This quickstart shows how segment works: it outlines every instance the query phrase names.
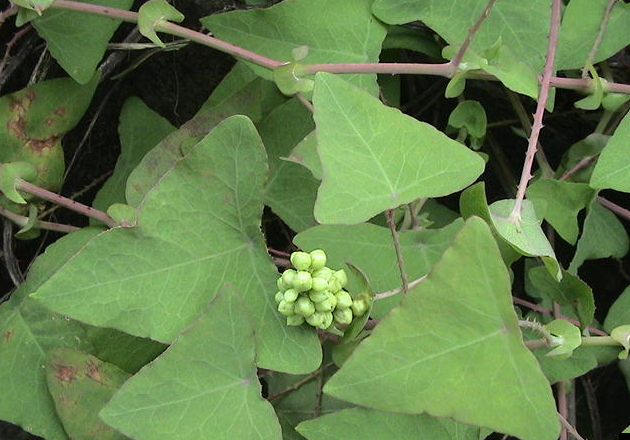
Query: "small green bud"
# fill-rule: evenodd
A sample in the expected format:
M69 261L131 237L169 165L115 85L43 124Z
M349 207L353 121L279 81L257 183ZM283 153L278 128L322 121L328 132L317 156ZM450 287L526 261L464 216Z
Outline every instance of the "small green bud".
M300 315L296 314L290 316L288 316L286 321L288 326L297 326L301 325L304 321L304 317Z
M282 276L280 276L277 281L277 288L281 291L285 291L288 286L285 285Z
M330 327L333 321L333 314L330 312L323 312L323 316L321 324L318 327L324 330Z
M317 291L311 290L308 294L309 298L315 303L321 302L328 299L328 296L327 291Z
M322 291L327 289L328 283L324 278L318 277L313 277L312 280L312 290L317 291Z
M282 277L282 281L286 289L287 288L293 286L293 281L296 275L297 275L297 271L293 269L288 269L283 272Z
M368 306L365 300L363 299L359 299L357 300L353 300L352 303L351 308L354 315L358 317L362 316L367 310Z
M311 263L311 255L305 252L298 251L291 254L290 260L294 267L299 271L306 271L310 269Z
M351 309L347 308L345 309L336 309L333 313L334 318L337 323L341 325L349 325L352 321L353 317L353 313Z
M294 314L294 305L295 303L283 300L279 303L278 307L278 311L282 314L286 316L290 316Z
M323 268L326 266L327 258L325 253L322 249L318 249L310 252L311 260L311 269L315 271Z
M282 291L278 291L278 293L277 291L274 298L275 300L278 304L284 299L284 293Z
M323 301L315 303L315 308L317 312L332 312L333 308L334 308L332 304L328 298Z
M334 273L334 277L338 280L342 288L346 286L348 281L348 278L346 273L342 268Z
M310 316L315 312L315 308L314 304L308 297L304 296L300 296L295 303L295 307L294 312L306 318Z
M324 313L316 312L304 318L306 318L307 323L314 327L319 327L323 322L324 317Z
M328 300L332 303L333 309L337 308L338 302L336 295L331 292L327 291L326 292L328 296Z
M347 309L352 306L353 302L352 298L348 292L344 290L341 290L335 294L337 301L337 308L340 309Z
M312 275L313 277L322 278L328 282L334 273L335 272L331 269L327 267L323 267L323 268L314 271Z
M293 288L300 292L304 292L310 290L312 286L312 278L310 273L305 271L298 271L293 279Z
M340 282L333 275L328 282L328 288L331 292L336 293L342 289Z
M284 293L283 299L288 302L294 302L298 298L298 294L297 290L293 289L287 289Z

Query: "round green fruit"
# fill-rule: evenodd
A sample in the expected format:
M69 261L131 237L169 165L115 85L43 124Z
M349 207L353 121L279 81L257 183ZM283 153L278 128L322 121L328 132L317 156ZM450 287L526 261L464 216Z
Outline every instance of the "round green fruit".
M283 299L279 304L278 307L278 311L282 314L286 316L290 316L294 314L294 302L288 302Z
M352 303L351 308L354 315L358 317L362 316L367 310L368 306L365 300L363 299L359 299L357 300L353 300Z
M278 304L284 299L284 293L282 291L278 291L278 293L277 291L274 298L275 300Z
M285 301L290 302L295 302L299 295L296 289L287 289L284 293L283 298Z
M324 301L318 302L315 303L315 308L317 312L331 312L334 308L332 304L329 299L325 299Z
M311 262L311 269L314 271L322 269L326 266L327 258L325 253L322 249L318 249L310 252Z
M298 326L304 323L304 317L300 315L294 314L295 315L287 316L287 317L286 321L288 326Z
M347 309L352 306L353 302L352 298L348 292L344 290L341 290L335 294L337 301L337 306L335 306L339 309Z
M300 296L295 303L295 310L294 308L295 313L307 318L315 313L315 306L313 302L309 298L304 296Z
M312 280L312 290L315 291L323 291L327 289L328 283L324 278L318 277L313 277Z
M342 288L346 286L348 281L348 278L346 273L342 268L334 273L334 277L338 280Z
M341 325L348 325L352 322L353 316L352 310L348 308L344 309L336 309L333 313L334 318L335 322Z
M290 260L294 267L299 271L306 271L310 269L311 265L311 255L305 252L298 251L291 254Z
M297 271L293 269L288 269L283 272L281 279L286 289L287 288L293 286L293 281L296 275L297 275Z
M293 279L293 287L299 292L304 292L310 290L312 286L312 278L310 273L306 271L298 271Z
M308 294L309 298L315 303L321 302L327 300L329 296L327 291L317 291L311 290Z

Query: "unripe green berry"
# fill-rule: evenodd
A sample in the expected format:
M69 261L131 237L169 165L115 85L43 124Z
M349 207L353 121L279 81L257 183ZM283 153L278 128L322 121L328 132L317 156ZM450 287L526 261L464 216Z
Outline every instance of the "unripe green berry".
M312 276L314 277L321 278L327 281L328 282L334 273L331 268L326 267L321 268L321 269L313 271Z
M288 326L297 326L301 325L304 321L304 317L300 315L296 314L290 316L288 316L286 321Z
M321 302L328 299L328 295L327 291L317 291L311 290L308 294L309 298L315 303Z
M329 299L325 299L324 301L318 302L315 303L315 308L317 312L332 312L333 308L334 308L332 304Z
M310 269L311 263L311 255L305 252L298 251L291 254L290 260L294 267L299 271L306 271Z
M336 293L342 289L340 282L333 275L328 282L328 290L332 292L332 293Z
M293 269L288 269L283 272L282 277L282 281L286 289L292 286L293 286L293 281L296 275L297 275L297 271Z
M327 289L328 283L324 278L318 277L313 277L312 280L312 290L317 291L322 291Z
M286 290L287 287L284 282L282 276L280 276L277 280L277 286L278 290L282 291Z
M338 301L336 295L328 291L326 291L327 295L328 295L328 299L331 303L334 309L337 307L338 303Z
M333 313L334 318L337 323L341 325L347 325L351 323L353 318L353 313L351 309L347 308L345 309L336 309Z
M275 300L278 304L284 299L284 293L282 291L278 291L278 293L277 291L274 298Z
M312 278L310 273L305 271L298 271L293 279L293 285L292 283L293 288L300 292L304 292L310 290L312 286Z
M286 316L290 316L294 314L294 302L288 302L284 300L283 300L279 303L278 307L278 311L282 314Z
M353 314L358 317L362 316L367 310L368 306L365 300L363 299L356 299L358 300L353 300L351 307Z
M283 299L288 302L294 302L298 298L298 294L297 290L293 289L287 289L284 293Z
M336 307L339 309L347 309L352 306L353 302L352 298L348 292L344 290L341 290L335 294L336 297L338 302Z
M308 297L304 296L300 296L295 303L295 307L294 312L306 318L310 316L315 312L315 308L314 304Z
M346 286L348 281L348 278L346 273L342 268L334 273L334 277L338 280L342 288Z
M310 252L311 260L311 269L314 271L324 268L326 266L327 258L325 253L322 249L318 249Z
M308 323L309 324L314 327L318 327L323 323L324 317L324 313L316 312L315 312L305 318Z
M324 330L330 327L333 321L333 314L330 312L324 312L321 324L318 327Z

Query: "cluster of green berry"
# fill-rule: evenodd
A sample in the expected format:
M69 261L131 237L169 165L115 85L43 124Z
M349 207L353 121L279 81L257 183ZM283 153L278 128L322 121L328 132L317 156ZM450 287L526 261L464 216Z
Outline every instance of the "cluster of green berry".
M310 326L326 330L333 324L342 328L350 324L353 318L361 316L367 311L369 304L365 299L352 299L351 295L344 289L348 280L346 273L343 269L335 271L330 268L326 267L327 258L324 251L319 249L308 253L299 251L292 253L290 260L295 269L286 269L277 281L278 291L275 296L279 312L287 317L287 325L298 326L306 321Z

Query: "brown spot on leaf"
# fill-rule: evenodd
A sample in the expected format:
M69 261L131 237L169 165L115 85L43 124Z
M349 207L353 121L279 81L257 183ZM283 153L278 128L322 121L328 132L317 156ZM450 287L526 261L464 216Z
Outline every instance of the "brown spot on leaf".
M3 343L8 343L12 337L14 333L11 329L3 334Z
M55 368L56 372L55 376L59 382L63 383L65 382L70 383L76 380L77 368L61 364L55 364Z
M102 374L102 370L95 362L90 360L86 363L87 375L86 376L102 385L104 385L105 380Z
M65 107L59 107L54 110L54 114L61 117L65 116L66 112L66 111Z
M51 117L48 118L44 121L46 125L50 126L51 125L54 123L54 119Z

